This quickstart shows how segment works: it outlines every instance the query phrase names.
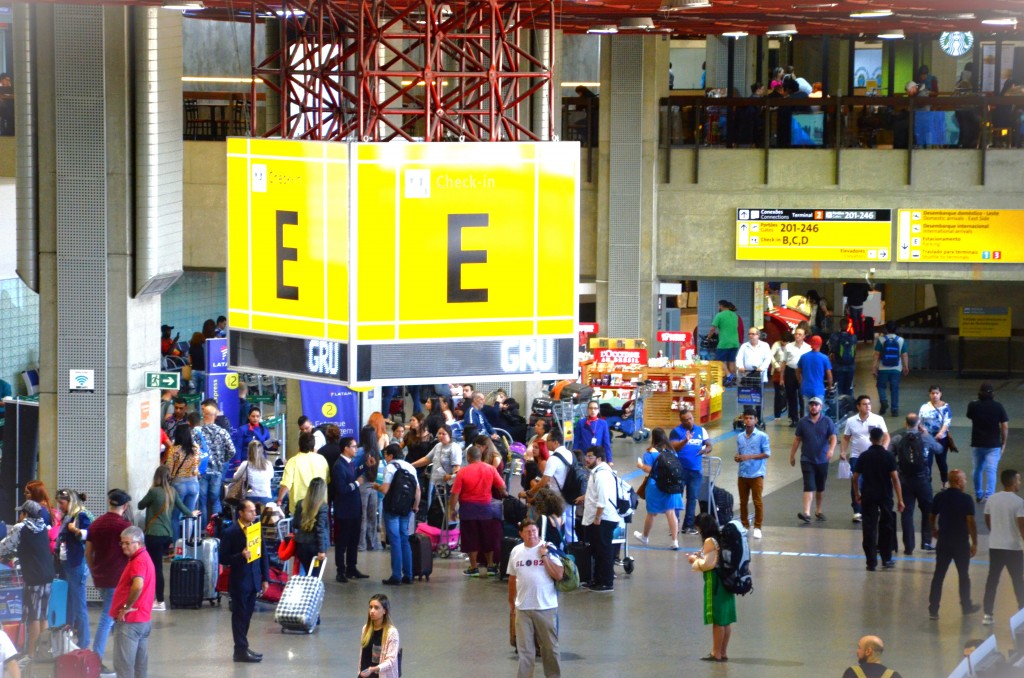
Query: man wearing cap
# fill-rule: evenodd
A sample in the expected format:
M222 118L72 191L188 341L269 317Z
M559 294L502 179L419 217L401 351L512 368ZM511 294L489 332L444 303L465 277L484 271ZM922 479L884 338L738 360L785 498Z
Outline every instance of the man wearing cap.
M815 515L818 521L825 521L825 516L822 511L823 503L823 494L828 473L828 467L833 455L837 439L837 432L833 421L822 413L823 402L821 398L814 396L808 402L809 414L798 422L790 453L790 464L795 467L797 448L801 449L800 465L803 478L803 511L798 514L798 518L807 524L811 522L810 514L812 497L815 501Z
M114 590L128 561L120 545L120 534L132 524L124 517L124 513L131 500L131 495L119 489L113 489L108 492L108 511L94 520L90 526L85 544L85 557L95 585L99 589L103 608L99 618L96 633L93 640L92 650L103 658L110 631L113 626L113 618L109 615Z
M172 351L180 338L180 332L172 340L170 332L175 328L172 326L164 324L165 325L161 325L161 355L165 356L169 355L173 355Z
M884 418L871 412L872 403L868 395L859 395L856 401L857 409L857 416L850 416L846 421L842 439L840 456L841 460L849 459L851 471L856 474L859 456L871 446L870 429L879 427L884 433L884 438L880 444L884 447L888 447L890 440ZM851 484L851 503L853 511L853 522L861 522L862 516L860 503L857 498L855 491Z
M820 336L815 335L810 337L807 341L812 350L802 355L796 365L798 382L800 386L802 395L806 398L817 396L823 399L827 389L832 387L831 363L826 355L820 352L822 341Z
M21 565L24 584L22 606L22 618L28 628L26 650L35 648L40 634L47 626L46 617L52 582L55 574L48 533L49 525L45 517L45 509L37 502L28 500L19 507L20 521L8 529L8 535L0 543L0 559L10 559L16 555Z
M968 404L966 415L972 422L971 437L971 445L974 458L974 468L973 477L976 501L983 502L995 493L996 474L1000 458L1005 450L1008 434L1008 416L1002 404L994 400L994 390L991 383L981 383L977 399Z

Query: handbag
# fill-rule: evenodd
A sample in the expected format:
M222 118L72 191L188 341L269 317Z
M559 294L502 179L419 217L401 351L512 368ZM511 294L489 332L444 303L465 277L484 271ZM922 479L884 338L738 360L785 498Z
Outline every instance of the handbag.
M946 433L946 437L948 444L948 451L951 451L955 453L959 453L959 449L957 447L949 430L948 429Z
M641 499L646 500L646 490L647 484L652 474L648 473L639 487L636 491L637 496Z
M191 365L184 365L181 369L180 373L182 381L190 381L192 378L192 369Z
M842 480L845 479L852 479L852 473L851 466L848 460L844 460L840 459L838 466L838 478Z
M239 478L232 481L228 487L225 494L225 499L239 503L245 500L248 492L248 474L246 473Z

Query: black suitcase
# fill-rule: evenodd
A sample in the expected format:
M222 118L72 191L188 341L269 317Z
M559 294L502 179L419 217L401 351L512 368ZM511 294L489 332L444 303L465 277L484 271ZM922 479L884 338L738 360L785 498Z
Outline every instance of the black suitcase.
M516 545L522 543L522 539L517 536L510 536L504 535L502 541L502 545L501 560L499 566L499 579L503 581L507 578L507 570L511 552Z
M553 416L553 399L540 397L534 399L531 405L531 414L538 417L549 418Z
M412 552L413 576L419 579L429 581L433 568L433 552L431 543L429 537L420 533L415 533L409 537Z
M593 553L589 544L578 542L572 542L567 545L567 555L572 556L576 565L579 575L579 581L582 583L588 583L593 581Z
M184 558L173 560L170 569L170 608L201 608L205 597L205 569L203 563L199 559Z
M578 382L567 384L562 388L560 395L562 401L572 401L576 403L584 403L588 402L592 399L594 391L594 387Z

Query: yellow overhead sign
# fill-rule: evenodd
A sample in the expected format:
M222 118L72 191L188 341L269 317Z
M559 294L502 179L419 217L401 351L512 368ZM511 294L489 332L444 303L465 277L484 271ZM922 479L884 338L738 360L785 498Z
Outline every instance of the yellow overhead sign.
M1010 307L961 307L959 314L959 336L963 337L988 338L1009 338L1012 332L1011 311Z
M887 262L891 257L891 210L883 209L859 210L745 208L737 210L736 235L736 260L791 261L842 261Z
M359 200L354 210L356 299L354 338L361 342L444 340L475 337L575 336L577 263L576 248L578 151L573 144L529 143L461 144L354 144L353 171Z
M337 143L232 138L228 140L228 322L232 329L348 341L348 145Z
M374 144L248 139L228 140L229 267L228 278L229 361L234 368L359 385L433 383L448 380L543 378L572 375L575 365L578 264L579 145L575 143L488 143Z
M897 260L901 262L920 263L1024 263L1024 241L1021 237L1024 210L939 210L899 209L898 216Z

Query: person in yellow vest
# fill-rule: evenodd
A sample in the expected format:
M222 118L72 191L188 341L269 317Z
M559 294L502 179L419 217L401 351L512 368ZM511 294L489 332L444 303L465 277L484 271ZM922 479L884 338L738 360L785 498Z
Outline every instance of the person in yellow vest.
M850 667L842 674L842 678L902 678L900 673L881 664L881 657L884 650L884 644L878 636L864 636L859 640L856 652L858 663Z

